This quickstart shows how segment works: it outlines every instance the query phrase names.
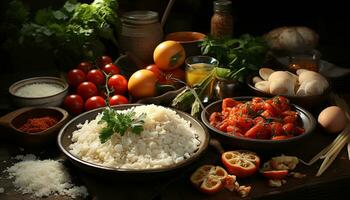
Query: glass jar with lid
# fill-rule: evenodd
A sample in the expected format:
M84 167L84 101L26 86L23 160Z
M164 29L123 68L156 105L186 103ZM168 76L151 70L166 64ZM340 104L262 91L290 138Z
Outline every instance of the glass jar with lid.
M231 14L231 1L227 0L217 0L219 1L214 1L214 6L213 4L214 12L214 13L211 19L211 35L215 37L216 38L231 38L233 34L233 18Z
M132 11L124 14L121 19L122 23L122 30L119 36L120 51L124 53L128 52L137 58L145 64L153 63L153 52L156 47L163 39L163 31L158 19L158 13L153 11Z

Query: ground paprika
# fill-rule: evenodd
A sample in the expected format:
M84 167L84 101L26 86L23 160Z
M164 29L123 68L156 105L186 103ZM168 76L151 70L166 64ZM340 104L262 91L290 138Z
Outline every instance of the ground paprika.
M29 133L34 133L43 131L55 125L58 121L55 117L49 116L42 116L44 117L31 118L27 119L26 123L25 123L19 127L19 130Z

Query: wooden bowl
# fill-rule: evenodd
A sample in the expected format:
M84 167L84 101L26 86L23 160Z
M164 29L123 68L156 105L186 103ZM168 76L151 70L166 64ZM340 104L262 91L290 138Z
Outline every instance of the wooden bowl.
M17 142L22 145L30 147L36 147L40 148L42 145L46 145L54 143L60 129L65 123L68 119L69 115L68 112L63 109L56 107L25 107L11 112L0 118L0 125L4 126L9 132L4 133L6 137ZM57 123L51 127L43 131L34 133L29 133L21 131L19 128L21 126L26 122L28 118L42 117L44 116L52 116L58 119Z
M314 118L311 113L300 107L292 104L294 108L300 117L302 122L303 128L305 129L305 133L294 137L282 140L255 139L235 136L219 130L214 127L210 124L209 119L210 115L214 112L221 112L222 100L214 102L205 107L201 114L201 118L203 122L209 129L213 137L218 139L221 143L233 148L238 149L247 149L257 151L264 151L268 152L277 151L284 151L282 150L297 148L301 141L302 141L313 133L316 126L316 122ZM254 97L236 97L233 99L244 102L250 100Z
M191 123L193 129L197 130L198 138L201 142L199 146L197 151L192 154L189 158L182 161L176 164L159 168L151 169L126 169L122 168L108 167L93 163L85 161L77 157L71 153L69 147L72 143L71 137L73 132L77 129L77 125L83 123L87 120L89 121L96 118L97 114L102 112L104 108L99 108L84 113L74 118L65 125L61 130L58 136L58 143L61 150L70 161L79 168L91 174L107 178L111 177L121 179L132 181L138 181L147 180L155 178L159 178L170 175L179 170L182 169L198 159L205 151L207 149L209 141L209 135L208 131L204 125L199 121L188 114L181 111L175 110L180 116ZM143 104L126 104L122 105L119 105L111 107L116 110L123 110L128 109L135 106L139 106Z

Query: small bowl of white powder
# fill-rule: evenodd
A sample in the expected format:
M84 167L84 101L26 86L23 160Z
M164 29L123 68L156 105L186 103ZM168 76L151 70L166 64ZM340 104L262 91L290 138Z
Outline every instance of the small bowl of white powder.
M63 102L64 98L68 92L68 84L62 79L55 77L33 77L16 82L9 87L9 93L11 94L12 100L15 106L19 107L34 106L39 107L56 106L60 106Z

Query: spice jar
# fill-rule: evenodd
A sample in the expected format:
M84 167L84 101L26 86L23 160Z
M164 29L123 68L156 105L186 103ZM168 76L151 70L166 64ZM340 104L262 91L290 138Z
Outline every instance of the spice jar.
M215 37L216 38L221 38L225 37L227 38L231 38L233 34L233 18L231 14L231 1L225 0L221 0L217 1L214 1L214 13L211 19L211 35Z
M163 33L162 28L158 20L158 13L151 11L132 11L124 14L121 19L122 23L122 30L119 36L120 51L125 53L128 52L137 58L145 64L153 63L153 52L157 45L162 41L163 37Z

